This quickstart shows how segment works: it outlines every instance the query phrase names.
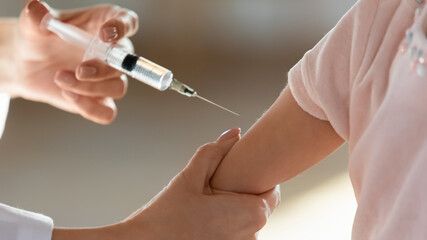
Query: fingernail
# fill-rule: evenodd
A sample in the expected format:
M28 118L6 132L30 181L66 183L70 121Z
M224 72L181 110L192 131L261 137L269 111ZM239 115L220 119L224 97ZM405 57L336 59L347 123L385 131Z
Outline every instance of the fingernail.
M83 66L79 68L79 77L82 78L88 78L92 77L97 73L97 69L95 67L87 66Z
M76 82L76 81L75 77L70 74L64 73L60 75L59 75L57 79L54 81L57 82L59 84L67 86L73 86Z
M39 8L39 1L35 0L31 1L27 6L27 11L32 11L38 8Z
M61 93L65 96L64 97L68 99L68 100L75 101L79 98L79 95L76 94L69 91L65 91L65 90Z
M105 41L111 42L118 38L118 30L117 28L113 26L114 27L107 27L102 30L103 32L103 36Z
M237 137L240 133L240 128L234 128L236 129L232 129L228 130L222 134L221 135L218 139L218 141L222 141L230 139Z

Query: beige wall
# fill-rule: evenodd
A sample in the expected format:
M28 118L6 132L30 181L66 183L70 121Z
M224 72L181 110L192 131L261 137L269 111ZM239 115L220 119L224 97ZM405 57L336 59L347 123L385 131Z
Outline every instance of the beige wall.
M59 111L47 105L29 102L19 99L13 100L4 137L0 142L0 202L43 213L54 218L57 225L74 227L103 225L117 221L145 203L166 184L186 163L198 146L214 139L224 130L237 126L246 131L272 103L286 84L286 74L293 64L328 31L355 0L204 0L117 0L112 2L135 10L141 17L141 31L133 38L137 53L172 70L177 78L195 88L202 95L240 113L242 117L236 117L197 100L183 97L171 92L162 93L135 81L131 81L128 96L118 102L120 115L111 126L98 126L73 115ZM291 182L283 185L283 197L285 203L347 171L347 154L344 148L337 154ZM25 1L0 0L0 16L17 16ZM94 0L51 1L51 6L68 8L84 6L102 2Z

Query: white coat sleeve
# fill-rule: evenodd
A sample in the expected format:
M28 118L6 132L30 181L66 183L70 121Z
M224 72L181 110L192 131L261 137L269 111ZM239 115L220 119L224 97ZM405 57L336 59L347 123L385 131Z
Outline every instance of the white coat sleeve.
M46 216L11 207L0 203L0 240L51 240L52 236L53 227L53 223L52 219Z
M0 240L52 240L53 223L52 219L43 215L11 207L0 203ZM8 95L0 93L0 139L3 133L8 112L10 99Z
M10 99L8 94L6 94L0 93L0 138L2 137L4 130L6 122L6 120L8 112ZM0 239L0 240L4 240L2 239Z
M39 214L15 208L5 205L0 203L0 240L52 240L53 223L52 219L46 216ZM0 93L0 139L4 130L4 129L8 112L10 99L8 95Z

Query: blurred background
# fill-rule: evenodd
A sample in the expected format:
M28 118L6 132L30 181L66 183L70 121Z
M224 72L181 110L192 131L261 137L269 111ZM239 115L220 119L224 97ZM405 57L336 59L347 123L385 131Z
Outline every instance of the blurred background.
M201 95L240 113L242 117L236 117L199 100L186 98L173 92L160 92L136 81L130 81L129 91L126 97L118 102L119 116L111 126L99 126L74 115L57 110L47 105L18 99L12 101L5 134L0 142L0 202L51 216L57 226L72 227L99 226L119 221L147 202L168 183L170 179L184 167L198 146L215 139L224 131L233 127L241 127L244 133L272 104L286 84L288 70L333 27L342 15L354 4L356 0L203 0L92 0L46 1L56 8L73 8L102 3L113 3L132 9L140 15L141 29L133 39L137 53L172 70L177 78L198 90ZM282 184L282 203L261 234L261 239L350 239L351 226L356 206L347 172L347 147L344 146L327 159L289 182ZM16 17L25 4L24 0L9 1L0 0L0 17Z

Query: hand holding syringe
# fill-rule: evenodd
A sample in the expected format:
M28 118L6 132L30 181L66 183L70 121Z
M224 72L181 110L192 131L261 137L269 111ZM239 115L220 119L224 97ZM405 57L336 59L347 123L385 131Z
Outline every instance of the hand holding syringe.
M198 95L197 92L188 86L174 79L171 71L152 62L129 52L119 46L103 42L84 31L72 25L66 24L55 19L51 14L47 14L41 22L41 28L49 30L57 35L66 42L82 49L86 49L85 57L86 59L95 58L102 60L112 67L127 74L128 75L161 91L168 89L173 90L183 95L190 97L196 97L212 104L238 116L238 114L230 110L208 100Z

